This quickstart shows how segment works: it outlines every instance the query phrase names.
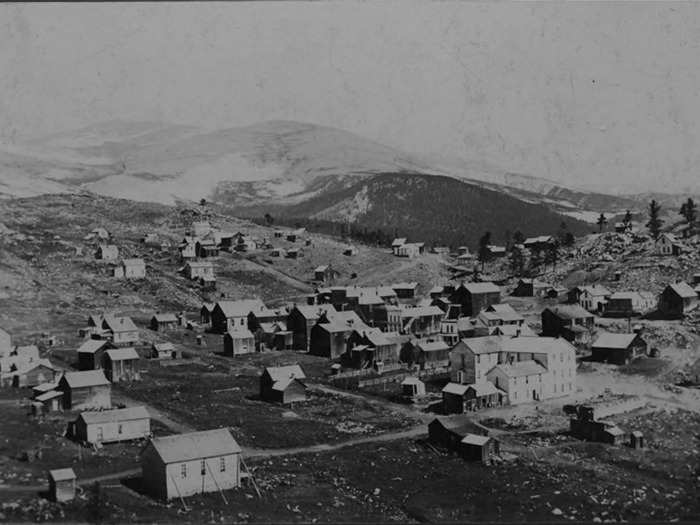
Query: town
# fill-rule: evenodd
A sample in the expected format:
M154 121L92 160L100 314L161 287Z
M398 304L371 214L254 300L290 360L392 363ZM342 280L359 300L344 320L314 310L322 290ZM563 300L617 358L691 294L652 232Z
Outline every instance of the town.
M696 324L700 292L700 260L694 216L669 230L640 213L608 226L601 219L596 232L575 240L562 223L559 233L527 237L517 232L500 247L486 234L473 250L396 237L388 246L372 246L272 224L263 225L222 215L213 204L161 211L152 230L106 218L89 223L93 207L110 206L110 199L96 197L76 223L65 218L86 196L52 196L50 208L29 210L33 199L11 201L3 218L2 248L39 268L32 296L76 297L71 307L60 303L41 319L19 317L27 290L6 287L6 311L0 336L0 382L7 415L5 457L1 489L30 497L22 507L3 504L2 511L57 517L62 508L39 504L31 491L46 491L46 498L95 520L102 501L123 501L128 509L146 497L150 508L192 516L231 512L239 520L253 519L278 491L299 483L287 460L341 463L340 453L385 457L384 448L397 441L410 449L411 463L400 468L401 476L417 461L438 469L466 469L474 479L514 480L514 469L539 468L546 450L557 457L549 476L584 457L588 442L607 447L605 456L631 462L659 461L670 437L659 421L685 410L697 429L698 363ZM604 519L609 510L562 503L545 511L555 517ZM299 503L274 515L309 516ZM368 497L377 503L386 487L376 482ZM334 510L347 504L337 500L321 504ZM52 225L36 231L48 214L52 213ZM271 286L250 285L254 275ZM65 272L74 272L81 281L66 280ZM404 508L397 516L414 519Z

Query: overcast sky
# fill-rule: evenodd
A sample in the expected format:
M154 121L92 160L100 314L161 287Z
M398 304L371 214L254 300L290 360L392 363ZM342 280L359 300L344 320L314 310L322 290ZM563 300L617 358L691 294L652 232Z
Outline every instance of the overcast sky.
M457 156L567 183L639 190L700 190L700 3L538 3L401 2L293 3L57 4L0 4L0 140L12 141L112 119L151 120L216 127L238 126L271 119L289 119L336 126L411 152Z

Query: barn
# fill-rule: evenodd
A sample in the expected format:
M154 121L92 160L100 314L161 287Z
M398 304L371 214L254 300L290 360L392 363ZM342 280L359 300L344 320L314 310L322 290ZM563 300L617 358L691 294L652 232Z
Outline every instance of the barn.
M152 495L160 499L167 500L178 497L185 497L201 493L212 492L241 487L241 449L228 429L218 429L167 436L151 439L140 455L143 475L142 482L144 489Z
M129 408L82 412L74 423L74 437L79 441L92 444L117 442L147 438L150 434L150 415L143 406Z

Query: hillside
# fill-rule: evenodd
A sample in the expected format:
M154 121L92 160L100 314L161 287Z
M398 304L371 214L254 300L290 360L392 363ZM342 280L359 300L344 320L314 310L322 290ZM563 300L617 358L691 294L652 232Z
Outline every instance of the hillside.
M191 126L146 122L111 121L14 144L0 144L0 196L29 196L87 190L105 196L165 204L214 200L237 206L297 204L313 198L342 191L361 180L383 173L416 173L447 176L466 181L529 203L539 203L559 212L591 222L602 211L609 213L627 209L637 210L644 206L644 200L567 188L549 180L523 174L515 174L494 166L483 165L477 160L452 160L422 156L402 151L336 128L294 121L269 121L247 126L210 130Z
M448 177L410 173L385 173L357 183L339 191L322 194L293 205L283 206L276 205L242 208L236 212L243 216L254 217L267 213L288 223L299 222L312 225L309 221L340 223L350 223L358 229L381 230L386 236L399 235L430 244L467 245L475 247L484 231L491 231L493 243L505 243L506 234L519 230L526 235L555 233L563 220L576 236L590 231L590 225L552 211L543 205L527 203L508 195Z

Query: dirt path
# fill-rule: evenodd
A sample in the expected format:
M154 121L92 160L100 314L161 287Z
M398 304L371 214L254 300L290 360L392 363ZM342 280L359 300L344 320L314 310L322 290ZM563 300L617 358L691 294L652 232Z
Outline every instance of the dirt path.
M240 262L252 269L261 271L273 277L277 280L283 282L291 287L306 293L309 293L313 291L313 287L304 281L289 275L266 263L245 258L241 258Z

